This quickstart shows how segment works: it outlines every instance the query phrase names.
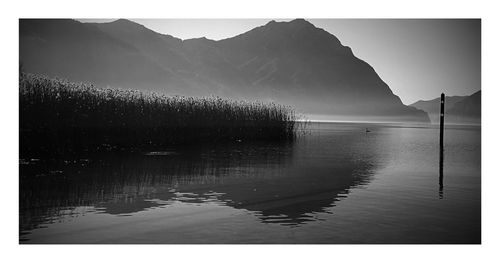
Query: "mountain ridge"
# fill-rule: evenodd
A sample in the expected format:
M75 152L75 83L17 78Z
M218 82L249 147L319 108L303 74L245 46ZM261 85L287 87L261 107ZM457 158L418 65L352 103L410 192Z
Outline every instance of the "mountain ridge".
M258 100L291 105L304 114L322 114L344 116L349 119L361 117L366 119L429 122L426 112L404 105L368 63L356 57L350 48L343 45L337 37L303 19L281 22L272 21L231 38L216 40L201 38L182 40L169 35L158 33L137 23L124 19L103 24L47 20L28 20L20 19L20 57L28 72L64 77L78 81L91 81L99 85L158 91L171 95L200 96L217 96L249 100ZM58 28L71 28L69 35L74 35L74 39L69 36L54 37L46 32L57 31ZM43 43L32 39L34 34L36 38L47 40ZM58 65L58 61L66 61L66 66ZM111 39L104 40L102 33ZM60 50L55 52L55 46Z
M481 117L481 89L468 96L445 96L445 122L450 123L480 123ZM427 112L430 118L432 123L439 123L440 109L440 97L429 100L420 100L408 105Z

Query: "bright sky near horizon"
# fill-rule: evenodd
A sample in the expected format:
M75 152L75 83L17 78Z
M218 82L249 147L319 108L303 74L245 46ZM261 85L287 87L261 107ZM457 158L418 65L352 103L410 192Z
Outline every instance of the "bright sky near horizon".
M317 27L324 29L337 37L343 45L350 46L357 57L369 63L395 94L399 96L406 105L419 100L427 100L437 98L442 91L447 95L469 95L481 89L481 20L429 19L306 19ZM202 37L217 40L232 37L267 23L273 19L129 19L154 31L183 39ZM83 22L109 22L116 19L77 19ZM291 19L274 19L278 21L288 21Z

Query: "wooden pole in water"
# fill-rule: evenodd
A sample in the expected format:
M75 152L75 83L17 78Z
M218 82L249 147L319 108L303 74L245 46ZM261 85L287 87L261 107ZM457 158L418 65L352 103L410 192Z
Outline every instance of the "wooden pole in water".
M444 93L441 94L441 98L440 107L441 105L440 112L440 150L439 171L439 198L442 199L443 197L443 163L444 155L443 151L444 145L444 109L445 97Z
M445 95L443 92L441 95L441 102L440 107L441 105L440 112L440 149L443 150L443 146L444 142L443 143L444 131L444 111Z

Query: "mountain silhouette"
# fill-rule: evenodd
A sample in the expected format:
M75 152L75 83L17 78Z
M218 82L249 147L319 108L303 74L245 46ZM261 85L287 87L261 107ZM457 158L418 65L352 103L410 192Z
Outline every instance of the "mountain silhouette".
M446 119L450 122L461 123L481 123L481 91L477 91L477 92L471 95L456 103L447 113L450 116Z
M20 19L20 58L26 71L65 78L74 81L94 82L98 85L160 92L170 95L203 96L218 96L236 99L258 100L289 105L301 113L344 117L351 120L413 121L428 122L429 118L425 112L412 107L405 106L369 64L355 57L350 48L343 45L337 37L303 19L298 19L287 22L271 22L234 37L217 41L202 38L183 40L153 31L139 24L123 19L108 23L83 23L68 19Z
M478 91L469 96L445 96L445 123L480 123L481 117L481 91ZM420 109L428 113L432 123L439 123L440 105L440 98L436 98L431 100L425 101L421 100L409 105L418 109Z
M408 105L424 111L427 112L432 123L439 123L440 107L440 97L430 100L420 100L415 103ZM445 99L445 112L448 112L455 104L456 103L467 97L465 96L446 96Z

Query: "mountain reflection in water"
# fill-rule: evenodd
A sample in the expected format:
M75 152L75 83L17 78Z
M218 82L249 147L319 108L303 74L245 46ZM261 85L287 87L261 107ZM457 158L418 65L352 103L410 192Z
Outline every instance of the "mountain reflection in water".
M275 223L287 226L297 226L315 220L314 213L325 213L327 208L334 206L336 201L346 196L351 188L369 182L374 164L372 147L364 143L353 143L348 147L336 147L334 142L325 147L320 141L300 140L293 143L241 143L169 150L147 154L109 154L74 160L22 160L20 167L20 225L21 237L40 225L55 221L69 213L82 214L90 211L122 216L132 216L136 212L169 206L177 201L189 203L213 203L253 212L263 223ZM77 207L88 207L82 210Z

